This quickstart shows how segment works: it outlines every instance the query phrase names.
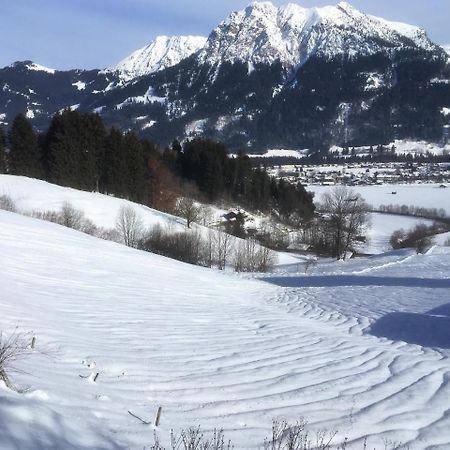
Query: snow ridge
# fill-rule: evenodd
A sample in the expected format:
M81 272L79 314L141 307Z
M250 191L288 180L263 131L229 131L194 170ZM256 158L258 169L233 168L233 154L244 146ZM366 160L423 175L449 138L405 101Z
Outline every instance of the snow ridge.
M137 50L114 66L107 69L107 71L118 72L120 77L125 80L129 80L141 76L147 75L167 68L176 65L182 60L190 56L203 47L206 42L206 37L198 36L175 36L171 37L165 36L159 36L148 45L142 48Z
M319 8L304 8L297 4L288 4L278 8L270 2L255 2L243 10L234 12L211 33L206 44L198 56L200 62L213 65L226 61L270 64L279 60L286 68L301 65L312 55L319 54L328 57L344 54L351 56L356 55L369 55L385 50L404 47L417 47L428 50L438 49L429 39L424 31L414 26L389 21L362 13L346 2L341 2L335 6L327 6Z

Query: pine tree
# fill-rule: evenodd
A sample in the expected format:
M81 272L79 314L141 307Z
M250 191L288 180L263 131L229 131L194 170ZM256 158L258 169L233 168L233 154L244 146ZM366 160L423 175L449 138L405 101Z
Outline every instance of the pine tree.
M39 178L43 176L43 170L41 152L38 143L38 139L31 125L23 114L19 114L14 120L8 135L9 145L9 152L8 156L9 164L9 171L11 174L28 176L35 178Z
M115 128L112 128L106 138L104 149L100 162L100 191L104 193L114 194L123 197L127 195L127 165L126 154L123 135L121 131Z
M50 180L56 183L87 190L97 190L99 183L98 161L105 144L105 132L103 124L98 115L88 114L83 115L77 112L68 109L54 117L47 134L47 148L46 152L48 156L49 176Z
M127 133L124 137L124 144L126 151L127 175L126 173L127 187L127 197L132 200L144 203L147 197L146 187L147 189L146 170L145 161L142 143L140 141L133 133Z

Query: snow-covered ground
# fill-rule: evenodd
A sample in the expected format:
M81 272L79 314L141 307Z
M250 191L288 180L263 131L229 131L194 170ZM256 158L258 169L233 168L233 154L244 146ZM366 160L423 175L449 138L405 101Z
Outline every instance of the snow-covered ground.
M182 230L185 226L185 220L126 200L94 192L88 192L60 186L35 179L20 176L0 175L0 195L7 195L12 199L20 212L47 211L59 212L65 203L69 203L75 208L82 211L97 227L114 228L120 209L124 206L131 206L141 218L145 226L149 227L157 224L177 230Z
M450 448L450 420L448 400L450 393L450 315L448 306L450 249L435 247L426 256L404 251L344 262L323 262L310 269L312 275L279 273L255 279L195 267L97 239L60 226L0 210L0 252L2 256L0 329L7 333L16 329L37 336L36 350L16 364L19 371L10 375L22 394L0 389L0 448L7 450L74 449L140 449L153 443L153 428L132 417L128 411L152 422L158 406L162 406L161 424L156 432L167 445L171 429L202 425L207 431L221 426L237 448L260 448L274 418L307 418L313 431L323 427L339 431L336 442L346 436L354 445L368 434L370 447L384 448L384 440L401 441L415 450Z
M357 186L351 187L351 189L361 194L367 203L376 207L383 205L410 205L427 208L444 209L449 216L450 214L450 187L443 188L438 184L433 184L408 184ZM316 199L320 199L320 196L325 192L330 191L334 187L310 185L305 189L315 193Z
M367 229L368 240L367 244L363 246L362 250L369 254L377 254L386 252L392 250L389 241L393 232L402 228L405 230L413 229L416 225L423 223L427 225L432 225L433 221L414 217L388 214L374 213L370 213L370 220L371 226Z

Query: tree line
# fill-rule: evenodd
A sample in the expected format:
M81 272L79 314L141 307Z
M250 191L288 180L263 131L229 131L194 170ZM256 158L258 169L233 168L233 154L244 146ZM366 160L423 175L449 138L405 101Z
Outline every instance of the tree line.
M306 191L302 185L293 185L269 176L262 168L253 168L249 158L242 154L230 158L225 145L202 139L187 141L182 145L175 140L171 147L164 149L145 139L141 139L132 132L123 132L115 128L106 128L98 114L78 112L66 109L54 116L46 132L38 135L23 113L17 116L6 134L0 131L0 172L31 177L82 190L95 191L135 201L170 213L175 207L177 198L186 195L210 202L221 200L235 202L252 210L274 214L284 221L307 220L313 215L314 207L312 195Z

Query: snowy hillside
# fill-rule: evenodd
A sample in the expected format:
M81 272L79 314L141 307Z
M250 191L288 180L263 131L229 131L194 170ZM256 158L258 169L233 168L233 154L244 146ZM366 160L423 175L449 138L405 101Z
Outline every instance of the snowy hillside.
M175 36L171 37L163 36L159 36L148 45L134 52L116 65L106 70L113 72L119 72L119 76L124 80L128 80L159 71L177 64L203 47L206 41L206 37L196 36Z
M211 65L226 61L271 64L278 60L286 67L294 67L302 64L311 56L317 54L328 57L344 54L351 55L372 55L388 48L410 46L431 50L437 48L428 38L423 30L413 26L389 21L364 14L343 1L336 6L308 9L293 3L278 8L270 2L255 2L243 10L234 12L211 33L205 46L200 52L198 57L200 61Z
M124 206L128 205L133 207L147 227L158 224L170 227L175 230L184 228L185 224L182 219L126 200L93 192L88 192L60 186L43 181L26 177L6 175L0 175L0 195L7 195L13 200L18 210L22 212L31 212L60 211L64 203L69 203L75 208L84 212L85 216L97 226L107 228L114 228L119 211Z
M0 330L10 334L16 327L37 337L35 352L19 361L10 377L23 395L0 389L0 446L1 450L76 449L141 449L153 444L153 427L144 425L127 411L153 422L158 406L162 406L161 423L156 432L167 445L170 431L201 424L207 431L221 426L237 448L260 448L274 418L308 418L312 430L325 427L339 432L335 443L347 436L352 445L368 434L371 447L384 448L383 440L402 441L416 450L449 448L450 443L448 407L450 364L448 349L450 345L448 303L450 251L437 248L423 257L404 252L335 264L319 264L310 276L289 274L252 280L194 267L97 239L54 224L0 211L0 252L5 263L0 274L2 312Z

